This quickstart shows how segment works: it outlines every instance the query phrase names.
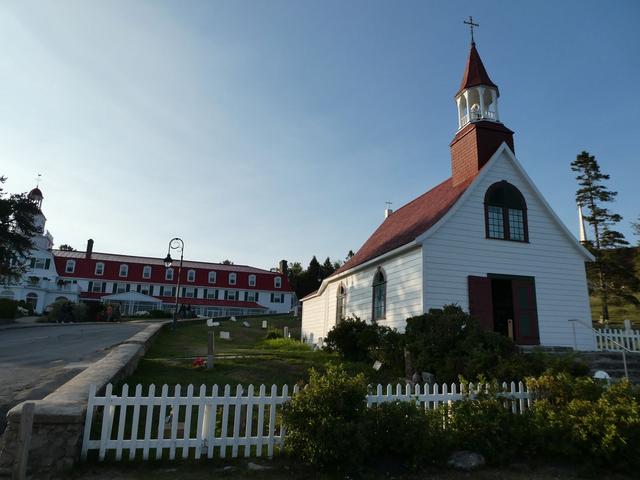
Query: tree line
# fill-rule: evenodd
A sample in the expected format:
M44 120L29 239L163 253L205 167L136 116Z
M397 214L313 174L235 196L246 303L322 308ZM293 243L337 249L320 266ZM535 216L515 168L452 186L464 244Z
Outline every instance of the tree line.
M350 249L344 261L340 260L332 261L328 256L321 265L314 254L305 270L300 262L294 262L289 265L287 273L289 284L296 294L297 298L301 299L318 289L322 281L334 273L348 260L355 254Z

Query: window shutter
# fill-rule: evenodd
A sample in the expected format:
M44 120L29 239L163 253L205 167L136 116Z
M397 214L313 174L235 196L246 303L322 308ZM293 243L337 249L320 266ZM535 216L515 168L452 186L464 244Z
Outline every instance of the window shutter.
M259 298L259 292L255 291L257 292L254 292L254 296L255 302L258 302Z
M101 292L104 293L106 292L106 284L107 286L106 282L102 282Z
M89 281L88 286L88 292L92 292L93 288L93 281Z
M535 289L535 284L533 280L523 279L512 279L512 287L514 307L514 332L516 343L523 345L539 345L539 336L537 312Z
M194 297L192 298L198 298L198 289L196 288L194 288Z
M50 267L51 261L50 259L46 259L45 262L45 268L47 271Z
M493 331L494 327L492 298L491 279L486 277L468 276L469 303L469 309L470 315L476 319L482 328L489 331Z
M126 292L129 292L131 287L131 286L132 285L127 283L125 288Z
M115 294L117 290L117 284L114 282L112 286L112 293Z
M182 291L181 297L183 297L183 299L186 295L186 288L184 287L183 286Z
M218 300L219 298L219 290L217 289L215 290L214 291L214 299Z
M271 296L271 303L274 303L274 294L272 291Z
M160 288L159 292L159 296L163 296L164 294L164 286L161 285Z
M246 290L244 293L244 301L248 301L248 293Z

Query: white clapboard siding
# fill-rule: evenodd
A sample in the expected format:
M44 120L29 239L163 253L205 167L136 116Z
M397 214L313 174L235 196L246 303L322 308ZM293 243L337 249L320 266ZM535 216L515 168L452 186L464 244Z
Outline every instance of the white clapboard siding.
M575 324L575 341L572 327L568 319L591 319L585 268L585 257L580 251L575 239L569 238L553 217L531 183L520 171L504 151L489 164L467 193L442 224L427 235L423 244L425 310L453 303L468 311L468 275L485 276L490 273L534 277L540 338L541 345L576 347L581 350L595 350L595 341L590 328ZM529 239L528 243L505 241L485 238L484 195L493 183L505 180L518 188L526 199Z
M603 351L622 351L623 347L634 352L640 352L640 330L626 329L621 329L604 328L595 330L597 349Z
M178 456L183 459L190 458L236 457L262 456L266 447L267 457L272 457L276 449L283 445L286 432L278 411L290 398L288 386L283 386L279 394L277 385L272 385L269 396L262 384L256 394L252 384L246 390L239 384L233 394L229 385L224 386L223 394L219 395L218 385L214 385L209 396L203 384L195 397L193 385L189 385L183 397L181 385L176 385L171 396L167 385L162 387L160 396L155 396L155 386L151 385L146 396L142 394L142 386L136 385L134 397L129 396L128 385L123 386L121 395L114 395L112 385L108 384L104 396L97 396L95 386L91 386L85 423L81 459L86 460L89 451L97 451L99 460L104 461L108 456L116 461L140 459L149 460L149 451L154 451L156 460L166 458L173 460ZM435 409L442 405L468 398L475 398L479 392L488 390L486 385L406 385L373 386L366 400L368 406L395 401L414 402L426 409ZM532 397L523 384L503 383L498 396L504 399L505 408L520 414L531 405ZM297 384L290 395L295 395L299 392ZM115 424L118 432L112 432ZM154 421L158 430L153 430ZM144 424L139 419L145 417ZM98 418L99 424L93 425Z
M419 246L394 257L390 257L360 269L356 268L353 274L338 278L325 280L326 284L318 296L304 300L302 314L302 335L311 343L317 343L319 338L325 338L327 333L336 325L337 289L342 284L346 291L346 317L356 316L370 323L372 314L372 291L373 279L378 268L382 268L386 277L386 318L377 323L404 331L407 318L423 313L422 289L422 250Z

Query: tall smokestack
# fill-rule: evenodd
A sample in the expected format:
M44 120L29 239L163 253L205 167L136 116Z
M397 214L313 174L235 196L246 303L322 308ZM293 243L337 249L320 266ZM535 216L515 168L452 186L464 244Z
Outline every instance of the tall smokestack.
M89 239L87 242L86 251L85 255L87 259L91 258L94 243L93 239Z

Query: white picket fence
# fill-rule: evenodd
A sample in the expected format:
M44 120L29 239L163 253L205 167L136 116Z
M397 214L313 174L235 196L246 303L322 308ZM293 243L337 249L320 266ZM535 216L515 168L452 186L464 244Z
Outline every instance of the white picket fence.
M152 455L154 459L169 458L213 458L217 451L218 457L258 456L273 456L275 448L282 446L285 435L281 414L282 405L291 398L288 386L283 386L279 395L277 386L273 384L268 395L264 384L256 391L251 384L246 391L238 384L233 395L229 385L225 386L221 395L216 384L209 391L204 384L194 397L194 385L188 385L185 397L179 384L169 396L169 387L165 384L157 397L154 385L150 385L146 396L142 394L142 385L136 385L134 396L129 396L128 385L123 386L121 395L113 395L113 387L109 383L103 396L97 396L95 386L91 387L86 417L81 457L86 460L89 451L96 451L101 462L108 456L117 461L127 458L148 460ZM368 406L397 400L415 402L426 409L438 408L441 404L459 401L467 396L473 398L480 392L487 389L486 385L435 385L431 386L389 385L385 389L379 384L367 397ZM532 397L521 382L502 385L502 392L498 393L513 413L521 413L531 405ZM298 392L298 385L292 389L292 396Z
M640 330L635 330L630 328L618 329L606 328L594 329L596 341L597 350L606 351L622 351L623 349L620 345L633 352L640 352Z

